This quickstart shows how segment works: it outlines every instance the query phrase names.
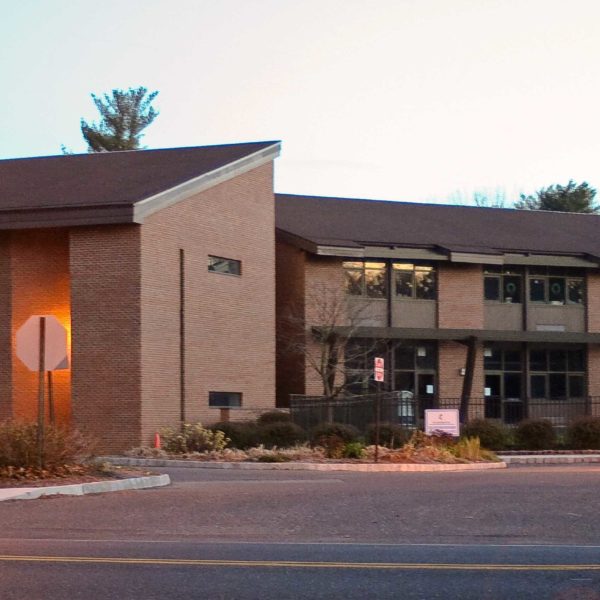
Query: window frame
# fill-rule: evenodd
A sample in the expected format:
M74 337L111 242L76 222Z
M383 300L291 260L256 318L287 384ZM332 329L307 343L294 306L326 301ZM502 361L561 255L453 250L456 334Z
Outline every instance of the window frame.
M208 255L208 272L223 275L238 277L242 277L242 262L241 260L224 257L215 255ZM219 269L215 269L212 259L215 259L215 261L221 261L225 263L229 266L235 266L237 269L224 271Z
M423 263L408 261L395 260L391 262L391 271L392 279L391 284L393 292L393 299L400 301L409 301L413 300L426 301L437 301L438 295L438 278L436 265L429 263ZM432 278L432 297L424 297L419 295L419 289L423 289L418 284L418 280L417 273L429 273ZM396 274L406 273L411 273L411 279L410 284L411 292L411 296L398 294L398 279ZM402 265L410 268L398 268Z
M522 269L508 266L504 267L484 266L483 275L484 279L483 284L483 288L484 302L494 304L523 304L524 296L524 274ZM514 278L519 277L520 287L518 297L515 301L513 296L508 296L506 288L505 278ZM486 298L486 280L495 280L499 283L497 285L498 291L498 298Z
M243 404L243 392L221 391L208 391L208 407L218 409L238 409L242 408ZM232 404L230 398L228 398L227 404L223 403L214 403L213 399L216 395L223 397L236 397L237 402Z
M362 298L368 298L372 300L381 299L386 299L388 296L388 263L383 260L351 260L341 262L344 275L344 288L347 295L351 297ZM370 280L370 277L376 277L377 271L381 277L381 282L374 285ZM350 281L356 289L360 289L358 294L351 290ZM381 293L373 293L377 289L376 285L381 288ZM358 279L351 278L351 274L358 277Z

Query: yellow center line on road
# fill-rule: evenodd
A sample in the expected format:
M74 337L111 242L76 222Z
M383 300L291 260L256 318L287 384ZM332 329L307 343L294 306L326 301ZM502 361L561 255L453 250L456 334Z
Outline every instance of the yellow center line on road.
M224 567L288 568L341 569L389 570L450 570L473 571L600 571L600 564L478 564L456 563L380 563L358 562L333 562L234 560L139 558L115 557L53 556L0 555L0 562L78 563L99 564L146 565L167 566Z

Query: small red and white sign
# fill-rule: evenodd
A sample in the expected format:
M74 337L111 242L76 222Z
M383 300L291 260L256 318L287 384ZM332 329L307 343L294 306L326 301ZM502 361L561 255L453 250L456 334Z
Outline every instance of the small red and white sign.
M374 378L376 382L384 382L384 372L385 374L384 365L384 357L375 357L374 362Z

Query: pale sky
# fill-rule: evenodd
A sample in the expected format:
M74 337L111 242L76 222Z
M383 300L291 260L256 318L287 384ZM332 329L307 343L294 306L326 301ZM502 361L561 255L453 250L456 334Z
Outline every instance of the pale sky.
M282 141L282 155L276 162L276 190L280 192L417 201L452 202L458 195L468 199L474 191L505 190L510 199L540 187L575 179L600 187L600 4L597 0L94 0L0 0L0 158L60 154L61 143L77 153L87 150L79 130L80 116L90 120L98 117L89 94L142 85L160 92L154 104L161 113L143 140L148 149L277 139Z

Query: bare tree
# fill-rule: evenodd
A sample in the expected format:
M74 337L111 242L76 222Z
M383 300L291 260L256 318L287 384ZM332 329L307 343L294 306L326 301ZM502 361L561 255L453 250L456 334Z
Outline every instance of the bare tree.
M348 377L347 365L355 363L373 351L378 345L378 341L370 339L360 344L356 343L360 328L368 324L370 301L350 296L339 286L320 284L313 284L307 292L302 306L291 306L282 323L280 339L280 347L283 353L303 359L307 368L314 372L322 385L323 395L331 400L346 392L353 381Z

